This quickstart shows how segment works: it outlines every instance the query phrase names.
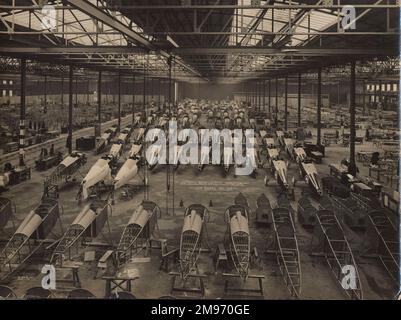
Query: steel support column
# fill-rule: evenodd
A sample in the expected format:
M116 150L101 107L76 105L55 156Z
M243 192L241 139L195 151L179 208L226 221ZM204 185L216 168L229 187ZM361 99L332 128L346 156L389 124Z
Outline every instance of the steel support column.
M178 103L178 85L179 85L178 81L174 81L174 104L177 105Z
M172 57L169 57L167 60L169 68L168 75L168 113L171 118L172 111L171 109L172 83ZM167 193L169 193L170 192L171 182L170 161L171 157L170 156L170 151L167 156L168 156L168 163L166 167L166 189ZM168 194L166 196L166 213L168 216L169 212L168 195Z
M266 82L264 79L262 83L263 83L263 109L265 112L266 108Z
M268 92L269 90L268 97L268 103L269 117L271 117L271 79L269 79L268 82Z
M146 94L147 86L146 71L143 76L143 111L146 117L148 116L147 112L146 101Z
M363 95L362 99L363 107L363 115L366 115L366 81L364 80L362 81L363 89Z
M317 95L317 145L321 145L321 102L322 104L321 98L322 80L321 75L322 71L321 66L318 70L318 76Z
M73 153L72 152L73 146L72 139L72 135L73 127L72 129L73 117L73 68L71 65L69 68L69 95L68 116L68 129L67 146L69 154Z
M301 73L299 73L298 76L298 122L298 127L301 127L301 79L302 81Z
M374 88L374 97L373 99L374 105L376 108L377 110L377 103L376 105L377 101L377 84L375 83L373 84Z
M245 86L246 90L247 104L250 105L251 103L250 88L249 83L245 83L247 84Z
M255 103L254 104L256 108L257 111L258 107L258 81L254 82L254 87L253 85L254 89L253 87L254 91L254 99Z
M172 59L169 59L168 63L169 67L169 73L168 78L169 76L168 89L168 107L169 113L171 116L172 110L171 111L172 95Z
M87 88L86 93L87 99L86 97L87 103L88 105L90 101L89 95L90 89L90 80L88 80L87 83Z
M258 90L257 92L258 88L257 89L258 82L256 81L252 83L253 96L254 102L255 110L258 110Z
M102 84L102 73L103 72L99 71L98 76L98 107L97 111L98 119L97 130L95 130L95 137L100 136L101 132L101 118L102 120L101 113L101 108L102 100L101 102L102 94L101 88Z
M288 76L285 76L285 108L284 113L285 111L284 120L284 130L287 131L288 129Z
M251 82L248 83L249 100L249 104L252 105L253 103L253 95Z
M158 78L158 109L159 111L162 110L161 105L161 80L162 79Z
M21 59L20 63L21 83L21 94L20 92L21 100L20 112L19 133L19 166L25 166L24 156L25 156L25 122L26 100L26 61L25 59Z
M169 79L166 79L168 80L164 82L165 101L165 107L168 112L169 110L170 95L169 91L170 86Z
M119 72L118 75L118 130L121 130L121 72Z
M150 106L153 105L154 99L154 83L153 78L150 78L148 82L149 86L149 102Z
M254 89L251 81L249 84L250 99L251 99L250 101L251 105L254 105Z
M44 78L44 114L47 114L47 75L45 75Z
M247 89L248 93L249 104L251 107L252 103L252 90L250 81L247 85L248 91Z
M381 111L384 110L383 107L383 95L382 84L382 80L379 80L379 101L381 109Z
M78 76L76 76L75 79L75 103L77 107L78 105Z
M356 171L355 154L355 143L356 131L355 126L356 104L356 71L355 73L356 62L352 60L351 64L351 68L350 89L350 139L349 143L350 149L350 155L349 159L350 163L349 168L349 174L356 176L357 170Z
M149 61L149 57L147 54L146 59L146 66L144 66L143 83L143 106L142 115L144 115L145 120L147 123L148 111L147 113L146 96L146 86L148 66ZM148 187L149 181L149 174L147 166L145 164L144 169L144 178L145 182L144 187L144 200L148 200L149 198L149 185ZM145 150L146 150L148 146L148 142L145 141L145 145L144 146Z
M261 99L261 94L260 81L258 81L256 82L257 98L257 110L260 111L261 103L260 105L261 100L260 97Z
M251 81L249 84L250 99L251 99L250 101L251 105L254 105L254 89Z
M250 106L252 103L252 96L250 83L247 83L248 101L249 100L248 102Z
M64 102L64 76L62 76L61 79L61 104L63 110Z
M278 77L276 77L275 86L275 125L277 128L278 124Z
M131 110L132 116L132 124L134 123L135 117L135 74L133 75L132 92L132 106Z

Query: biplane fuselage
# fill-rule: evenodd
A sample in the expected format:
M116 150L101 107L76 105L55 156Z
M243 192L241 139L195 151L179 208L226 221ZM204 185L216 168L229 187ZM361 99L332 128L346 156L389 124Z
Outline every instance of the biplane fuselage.
M274 138L265 137L263 140L264 145L269 149L269 148L271 149L276 148L276 144Z
M50 176L46 179L46 183L57 183L59 180L64 179L67 181L70 178L84 165L85 165L87 160L85 154L79 153L72 153L72 154L63 159L63 160L56 168Z
M276 133L277 139L279 143L281 146L285 146L284 139L285 135L284 132L279 130L280 131L276 131Z
M275 147L271 147L273 148L267 148L267 158L269 162L270 166L273 172L274 168L274 161L278 160L280 155L280 154L279 150Z
M111 174L110 159L104 159L102 158L97 160L97 161L91 168L87 174L84 178L81 184L81 189L82 195L81 193L82 200L88 199L89 193L89 189L100 183L108 183L113 181Z
M180 269L182 278L185 279L188 275L195 267L200 253L203 228L203 225L205 221L206 209L203 205L191 205L186 211L184 217L184 222L180 242L180 250L179 254L180 260Z
M288 155L292 157L294 149L294 143L295 143L294 139L290 138L284 138L284 143L285 149Z
M142 149L142 145L140 144L135 143L133 144L132 145L128 155L129 158L137 157L141 157L140 156Z
M314 193L318 196L322 196L323 194L323 190L319 179L317 170L314 164L305 162L301 162L299 163L300 169L301 174L302 172L302 177L304 178L306 183Z
M226 211L226 220L228 224L228 229L230 240L229 246L230 250L233 260L234 265L239 275L244 282L247 279L249 271L250 253L250 237L248 219L248 214L246 210L243 206L239 205L234 205L229 207Z
M101 137L97 140L96 147L96 152L99 153L103 151L107 146L109 143L111 139L111 132L106 132L101 135Z
M293 158L297 163L303 162L307 157L306 153L304 149L305 148L300 147L296 147L295 149L294 147Z
M265 130L261 130L260 129L259 134L262 139L265 139L263 138L267 135L267 131Z
M201 171L205 168L205 166L209 164L210 163L210 159L211 149L209 146L202 146L201 149L201 160L198 166L198 170Z
M134 140L137 144L138 143L142 141L145 134L145 128L140 127L135 130L135 135Z
M123 152L123 148L124 144L119 141L112 145L110 150L108 154L112 159L114 161L118 160L121 156Z
M152 125L154 120L153 115L152 117L151 115L147 117L146 122L146 127L148 127Z
M138 172L138 159L132 158L130 158L125 161L123 165L120 169L115 177L113 182L114 184L114 190L115 190L123 186L128 184L133 181L133 179L137 176Z
M225 146L222 155L222 162L224 169L225 173L228 174L233 163L233 148L230 146Z
M289 184L287 178L287 164L282 160L273 160L273 164L272 168L277 182L283 189L287 191L289 188Z
M140 126L142 120L142 116L141 115L137 115L134 117L133 126L136 127Z

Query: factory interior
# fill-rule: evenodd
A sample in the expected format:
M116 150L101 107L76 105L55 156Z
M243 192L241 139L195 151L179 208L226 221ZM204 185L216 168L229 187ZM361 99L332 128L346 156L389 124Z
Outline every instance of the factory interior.
M210 299L393 300L400 290L399 183L399 67L399 1L351 0L345 6L338 1L170 0L60 0L48 1L0 1L0 298L9 299Z

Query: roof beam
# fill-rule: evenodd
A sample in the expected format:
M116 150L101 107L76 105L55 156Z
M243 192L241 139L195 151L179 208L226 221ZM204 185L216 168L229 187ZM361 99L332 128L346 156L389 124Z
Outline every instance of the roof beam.
M119 5L117 8L122 9L142 11L157 10L161 11L168 10L212 10L210 9L219 10L226 10L241 9L246 10L267 8L265 9L283 9L281 10L290 9L317 9L315 10L324 9L342 9L345 4L331 4L328 0L327 3L323 3L319 5L315 4L291 3L286 4L282 3L271 4L251 5L200 5L192 4L188 6L178 5ZM356 8L368 9L370 8L399 9L399 4L376 4L372 3L362 4L354 0L345 5L351 5ZM43 6L37 5L0 5L0 9L5 10L41 10ZM116 6L107 6L101 5L97 8L104 9L115 10ZM69 6L61 5L54 5L55 9L71 9ZM76 0L79 2L85 2L85 0ZM72 1L67 0L68 3Z
M102 10L97 7L89 2L85 0L67 0L72 6L91 17L103 22L105 24L117 31L128 36L132 40L150 50L157 50L157 48L153 46L151 42L134 31L127 26L122 23L109 15Z
M95 53L104 54L131 54L146 53L146 49L139 47L115 46L72 46L62 47L64 46L44 47L0 47L0 53L16 53L20 54L43 55L66 54L97 54Z
M173 53L181 56L186 55L210 55L247 54L270 55L286 55L290 56L297 55L309 56L324 55L389 55L398 55L397 48L326 48L328 49L319 48L286 47L281 49L268 47L250 47L234 47L212 48L176 48L172 50Z
M130 39L148 49L148 50L155 51L162 56L168 58L172 55L166 51L160 50L148 40L130 28L119 21L115 19L96 6L92 4L86 0L67 0L67 2L82 12L102 22L117 31L126 36ZM185 68L189 71L198 76L201 76L198 71L196 71L179 59L175 59L175 62Z
M389 56L398 55L397 48L325 48L316 48L286 47L281 49L268 47L253 47L248 46L244 47L230 47L198 48L178 48L172 49L171 53L175 55L213 55L250 54L263 55L310 56L333 55L376 55L380 56L387 55ZM140 47L114 46L78 46L56 47L10 47L4 46L0 48L0 53L5 54L49 55L66 54L131 54L145 53L147 51Z

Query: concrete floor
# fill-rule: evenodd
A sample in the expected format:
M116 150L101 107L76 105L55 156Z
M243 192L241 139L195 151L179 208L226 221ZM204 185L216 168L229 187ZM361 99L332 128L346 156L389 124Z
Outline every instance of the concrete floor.
M224 281L220 273L214 274L213 254L218 243L222 243L226 230L224 219L224 211L233 202L236 195L241 191L247 198L252 211L250 227L252 247L256 247L261 254L265 251L267 237L273 232L271 228L261 228L254 225L256 198L264 192L274 204L278 187L264 185L265 169L259 169L256 178L246 176L234 178L232 172L227 178L223 175L222 168L207 166L201 174L192 166L180 166L174 177L175 183L174 216L172 212L172 192L166 194L166 175L163 167L157 167L150 173L149 186L149 198L158 204L162 210L162 217L158 221L159 233L156 237L167 239L169 246L176 247L179 243L185 207L193 203L200 203L208 207L211 219L207 225L207 243L212 252L202 253L198 265L200 271L208 276L205 281L206 298L224 298ZM295 223L301 256L302 280L301 299L345 299L346 297L322 259L309 256L312 233L301 226L295 216ZM357 263L365 299L392 299L396 293L397 288L377 260L359 257L358 253L365 241L364 234L346 229L346 235L350 241ZM133 293L137 298L156 298L170 294L171 284L171 276L165 272L159 271L160 251L152 250L150 262L131 262L128 266L138 269L140 278L134 282ZM42 185L44 177L50 174L51 170L43 173L34 171L31 180L13 187L2 195L13 200L17 207L17 217L19 222L39 203L42 193ZM291 299L290 295L281 276L274 257L262 254L263 269L253 268L250 274L264 274L264 299ZM130 200L124 200L117 194L110 222L112 240L117 244L123 230L135 208L140 204L144 196L142 189ZM8 285L15 291L18 297L23 297L27 289L41 284L42 275L39 271L45 262L39 257L31 262L15 276ZM65 229L77 215L84 204L78 205L75 199L78 188L78 182L64 186L60 193L60 202L63 208L62 221ZM98 298L104 297L105 281L100 278L93 279L96 263L84 263L79 271L82 287L90 291ZM323 175L329 174L328 163L338 163L347 156L348 149L337 146L327 147L326 157L321 165L317 165L318 171ZM88 153L88 162L81 171L84 175L99 157ZM68 290L63 290L61 283L55 293L56 297L66 297ZM86 251L97 250L97 258L107 249L90 246ZM289 171L289 177L297 176L297 166L293 164ZM300 186L296 188L296 200L298 200L304 187ZM256 280L250 280L245 285L256 287ZM370 149L370 145L364 144L356 148ZM361 175L366 175L365 169L360 165ZM169 205L169 215L165 210L167 201ZM184 208L178 207L181 199L184 204ZM238 280L237 286L244 285ZM103 241L100 236L96 241ZM210 200L214 206L209 207Z

